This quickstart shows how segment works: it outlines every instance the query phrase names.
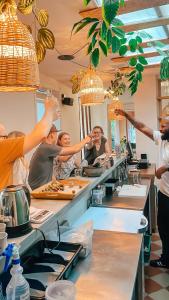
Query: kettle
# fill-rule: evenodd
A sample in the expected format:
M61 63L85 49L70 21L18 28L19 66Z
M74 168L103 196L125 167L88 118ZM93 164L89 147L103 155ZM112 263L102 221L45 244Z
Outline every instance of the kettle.
M7 223L6 224L6 232L8 233L8 237L10 238L22 236L22 235L26 234L32 230L32 228L30 224L29 205L28 200L26 196L25 190L23 186L17 185L18 186L10 185L12 186L7 186L5 189L0 192L0 212L1 222Z

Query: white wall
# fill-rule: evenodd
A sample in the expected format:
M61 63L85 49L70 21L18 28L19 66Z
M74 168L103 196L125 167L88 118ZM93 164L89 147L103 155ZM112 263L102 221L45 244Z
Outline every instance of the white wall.
M141 121L154 130L157 130L157 94L156 77L157 76L149 74L151 75L145 75L143 79L143 81L140 85L137 92L133 98L134 98L135 113L136 120L137 119ZM136 143L137 157L140 158L140 154L143 153L147 153L149 158L150 163L151 162L156 162L157 160L157 148L151 140L139 132L137 130L136 139Z
M105 103L98 105L91 106L91 121L92 127L97 126L97 125L102 127L104 131L105 135L107 135L108 126L107 117L107 104L105 101Z
M64 94L66 97L70 97L74 99L74 103L73 106L62 105L60 101L61 112L62 114L61 125L61 129L70 133L72 141L72 143L78 143L80 140L80 131L79 112L79 105L78 100L76 95L72 95L71 90L72 89L59 82L53 79L41 74L40 78L41 80L41 86L46 88L50 88L60 92L60 94Z
M28 92L18 93L12 92L10 93L0 93L0 123L4 124L8 132L15 130L19 130L24 132L26 133L30 131L33 127L36 121L35 102L34 92Z

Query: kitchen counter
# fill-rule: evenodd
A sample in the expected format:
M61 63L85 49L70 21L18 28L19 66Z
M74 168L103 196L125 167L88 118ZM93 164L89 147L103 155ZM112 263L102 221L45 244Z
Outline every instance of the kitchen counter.
M120 300L143 299L143 295L137 293L139 289L134 283L138 281L141 286L141 278L136 277L142 274L136 271L141 267L139 260L140 260L140 250L142 246L142 235L138 234L121 233L95 230L93 238L93 247L92 254L85 259L79 262L78 264L72 272L70 279L76 283L77 293L77 300Z
M106 231L106 227L101 230L95 230L93 240L93 252L85 259L80 261L74 270L70 279L76 282L77 290L77 300L93 300L98 299L113 300L132 300L134 299L143 300L143 294L144 288L142 287L143 281L143 265L141 257L142 255L142 234L132 233L112 232L113 229L118 231L116 226L115 228L113 224L111 231ZM115 159L115 165L104 172L100 177L94 178L87 178L90 182L87 188L80 194L72 200L48 200L32 199L31 205L37 208L50 209L54 214L42 224L33 225L34 230L27 235L17 238L8 240L8 242L15 242L20 245L20 254L24 253L28 248L38 240L42 238L42 234L38 229L42 230L45 234L57 227L57 220L60 223L67 221L71 225L87 210L88 204L88 200L91 195L91 191L95 186L109 178L115 169L125 158ZM133 296L136 292L137 297ZM106 218L105 222L109 223ZM138 282L138 286L134 282ZM140 276L139 280L136 279Z
M15 242L20 245L20 254L26 251L28 247L29 247L39 239L43 237L40 232L36 230L36 228L41 230L46 233L53 228L57 228L57 220L60 223L67 222L71 225L85 212L88 206L88 201L91 195L91 191L95 186L104 181L109 177L116 168L119 165L125 160L125 156L120 158L114 158L114 165L110 168L105 170L105 172L99 177L92 178L84 177L79 179L86 179L90 182L86 189L85 189L76 197L72 200L60 200L38 199L32 199L31 204L33 207L51 210L53 212L53 216L49 217L44 223L40 224L33 224L33 230L28 234L21 237L16 238L12 239L8 239L9 242Z
M143 211L145 207L147 200L147 199L149 192L151 181L150 179L146 178L142 178L140 183L147 186L146 195L142 197L121 197L115 194L113 195L106 195L103 199L101 206L104 207L118 208L123 209L138 210ZM94 206L93 204L92 206Z

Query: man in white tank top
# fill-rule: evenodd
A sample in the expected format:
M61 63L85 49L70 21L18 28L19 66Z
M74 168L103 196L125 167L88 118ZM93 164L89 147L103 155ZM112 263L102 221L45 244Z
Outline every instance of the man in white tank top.
M116 113L125 116L133 125L137 129L151 139L157 144L158 148L158 168L156 171L156 176L160 181L160 185L158 193L158 212L157 221L159 234L162 242L162 253L160 258L155 260L151 260L150 263L151 267L169 268L169 116L163 117L160 122L160 131L154 131L141 122L136 120L126 112L122 110L116 110Z

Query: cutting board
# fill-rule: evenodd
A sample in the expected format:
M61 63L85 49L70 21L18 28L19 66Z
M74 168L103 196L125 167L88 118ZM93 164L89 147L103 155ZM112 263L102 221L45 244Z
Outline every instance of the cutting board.
M84 190L89 184L90 182L86 180L81 180L73 178L68 178L70 179L60 180L56 180L63 185L64 185L64 191L59 191L55 192L49 191L42 191L46 188L52 183L52 181L36 189L31 192L31 196L34 198L40 199L44 199L63 200L71 200Z

